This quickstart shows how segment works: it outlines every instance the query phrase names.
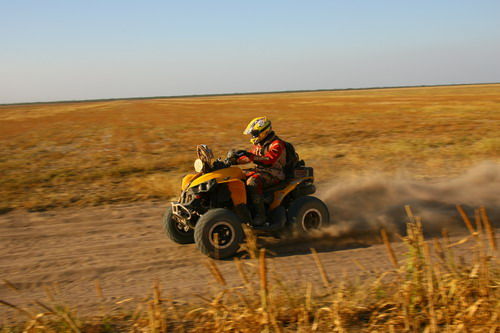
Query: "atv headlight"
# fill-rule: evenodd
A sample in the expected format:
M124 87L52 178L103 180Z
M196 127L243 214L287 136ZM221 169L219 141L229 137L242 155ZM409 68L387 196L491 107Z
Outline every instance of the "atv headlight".
M195 171L199 173L200 172L202 172L204 168L204 164L202 160L200 159L196 159L194 163L194 167Z

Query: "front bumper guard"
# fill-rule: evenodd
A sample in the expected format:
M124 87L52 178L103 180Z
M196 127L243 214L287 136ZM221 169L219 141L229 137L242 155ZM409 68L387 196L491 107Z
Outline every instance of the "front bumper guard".
M172 208L172 213L180 218L185 221L186 221L191 219L192 215L188 208L185 207L185 206L178 202L171 202Z

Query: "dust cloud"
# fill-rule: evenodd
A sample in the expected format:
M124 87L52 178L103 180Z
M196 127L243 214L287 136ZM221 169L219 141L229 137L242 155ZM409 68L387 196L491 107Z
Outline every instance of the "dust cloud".
M425 233L429 235L439 234L444 227L452 233L463 229L464 225L456 209L456 204L461 204L472 220L474 216L474 208L485 206L491 221L495 226L499 227L500 207L500 165L493 162L484 162L466 171L462 176L451 179L436 181L415 181L401 176L391 178L374 175L344 182L323 186L318 195L328 205L333 225L322 230L320 237L343 237L376 235L382 227L393 233L404 234L408 219L404 206L410 205L415 215L421 217Z

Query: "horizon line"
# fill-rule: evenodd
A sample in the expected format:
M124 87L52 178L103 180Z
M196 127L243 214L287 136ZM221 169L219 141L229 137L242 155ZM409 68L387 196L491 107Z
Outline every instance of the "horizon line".
M500 84L500 82L485 82L483 83L465 83L443 84L415 85L393 86L368 87L356 88L316 89L285 90L271 91L240 92L228 93L200 94L176 95L155 96L133 97L100 98L94 99L68 100L43 101L31 102L0 103L0 106L33 105L34 104L53 104L76 103L96 102L137 100L158 99L194 98L209 97L219 97L230 96L251 95L279 94L294 93L340 91L363 90L372 90L395 89L414 88L435 87L458 86L485 85Z

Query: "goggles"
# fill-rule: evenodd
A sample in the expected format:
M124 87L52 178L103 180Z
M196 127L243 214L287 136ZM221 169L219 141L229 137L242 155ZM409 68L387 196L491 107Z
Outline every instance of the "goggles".
M255 138L259 136L262 131L257 130L254 130L250 131L250 134L253 136L251 137L255 137Z

